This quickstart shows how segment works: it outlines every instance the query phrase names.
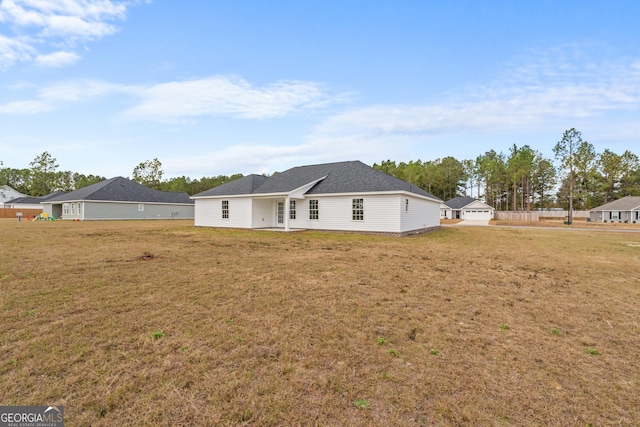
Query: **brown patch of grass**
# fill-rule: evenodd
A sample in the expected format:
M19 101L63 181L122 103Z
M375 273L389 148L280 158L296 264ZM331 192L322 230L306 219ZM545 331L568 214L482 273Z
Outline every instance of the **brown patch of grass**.
M636 223L612 222L590 222L586 221L586 218L576 218L571 225L565 224L563 219L542 218L538 221L526 221L504 220L491 220L489 225L510 226L522 226L545 227L561 227L570 229L575 228L599 229L622 230L640 230L640 224Z
M410 238L331 234L313 232L283 233L193 228L190 221L72 222L19 222L0 220L0 405L64 404L68 425L474 425L634 425L640 422L640 325L640 248L637 234L579 231L478 227L450 228Z

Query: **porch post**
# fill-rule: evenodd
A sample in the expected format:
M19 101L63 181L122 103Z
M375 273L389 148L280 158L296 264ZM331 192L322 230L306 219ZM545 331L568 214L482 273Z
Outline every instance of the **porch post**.
M285 198L284 219L285 231L289 231L289 227L290 209L290 196L287 194Z

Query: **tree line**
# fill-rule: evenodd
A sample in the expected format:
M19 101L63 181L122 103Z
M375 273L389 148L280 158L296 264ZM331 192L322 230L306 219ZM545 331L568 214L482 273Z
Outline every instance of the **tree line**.
M601 153L596 153L593 145L583 140L580 132L574 128L566 131L553 149L554 157L550 159L528 145L519 147L515 144L505 153L490 150L472 159L459 160L451 156L430 161L412 160L407 163L388 160L373 164L374 168L408 182L427 191L445 201L460 195L466 195L480 199L499 210L525 211L558 207L566 209L589 209L628 195L640 195L640 163L637 155L629 151L618 154L606 149ZM98 175L86 175L68 171L59 171L57 160L45 151L29 164L29 168L17 169L4 167L0 160L0 185L8 185L20 192L34 196L42 196L55 191L72 191L107 179ZM222 175L192 179L185 176L163 179L164 172L160 161L155 158L140 163L133 168L132 177L134 181L158 190L185 192L192 195L242 177L242 174Z
M526 211L556 207L567 209L587 210L628 195L640 195L640 163L637 155L629 151L619 154L607 149L597 154L593 145L583 140L580 132L573 128L566 131L553 149L554 158L549 158L527 145L519 147L515 144L505 153L490 150L472 159L459 160L452 157L423 162L419 160L406 163L387 160L372 166L377 169L422 188L445 201L460 195L466 195L480 199L499 210Z
M75 172L58 170L59 166L56 159L49 153L45 151L30 162L28 168L15 168L5 167L2 161L0 161L0 185L7 185L24 194L36 197L44 196L56 191L70 192L108 179L99 175L87 175ZM242 173L229 176L223 175L193 179L184 176L163 180L162 163L155 158L138 164L132 171L132 180L156 190L186 192L190 195L195 194L242 177Z

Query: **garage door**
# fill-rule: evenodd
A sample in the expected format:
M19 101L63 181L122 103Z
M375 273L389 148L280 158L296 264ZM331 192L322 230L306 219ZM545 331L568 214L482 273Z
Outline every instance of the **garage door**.
M463 213L463 219L468 220L490 220L491 218L491 211L489 210L482 210L479 209L475 210L464 210Z

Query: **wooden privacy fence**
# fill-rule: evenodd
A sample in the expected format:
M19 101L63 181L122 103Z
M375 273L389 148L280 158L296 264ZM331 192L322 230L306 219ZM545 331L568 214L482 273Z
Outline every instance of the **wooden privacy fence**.
M568 215L568 211L541 211L521 212L499 211L494 211L494 219L499 220L526 221L539 221L540 218L551 218L566 219ZM573 218L589 218L589 211L573 211Z
M566 218L568 215L568 211L539 211L540 217L543 218ZM590 214L589 211L577 211L573 210L573 218L589 218Z
M21 212L23 218L27 218L31 216L41 214L43 209L27 209L5 208L0 208L0 218L10 218L17 219L17 213Z

